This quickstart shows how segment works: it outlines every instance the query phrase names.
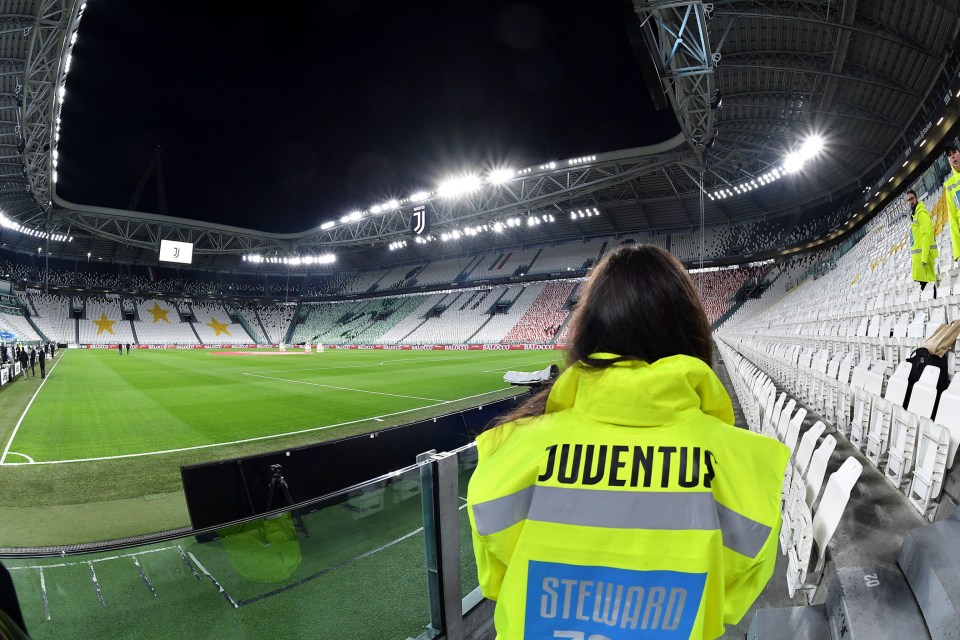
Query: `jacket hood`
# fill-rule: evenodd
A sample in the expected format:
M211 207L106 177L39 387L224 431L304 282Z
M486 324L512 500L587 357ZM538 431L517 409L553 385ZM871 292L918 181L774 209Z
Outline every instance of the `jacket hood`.
M619 362L605 369L595 370L579 363L570 367L557 378L547 401L546 414L573 408L598 421L626 426L659 426L677 419L680 412L699 411L733 426L735 418L731 401L721 382L706 363L691 356L675 355L649 363L637 360ZM594 358L617 358L612 354L592 354Z

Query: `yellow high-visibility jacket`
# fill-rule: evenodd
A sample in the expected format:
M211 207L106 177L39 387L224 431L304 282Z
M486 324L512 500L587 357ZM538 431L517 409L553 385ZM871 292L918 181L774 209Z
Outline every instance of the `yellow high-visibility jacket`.
M947 200L948 216L948 220L951 237L953 260L960 258L960 207L958 207L958 200L960 200L960 172L951 167L951 174L944 183L944 196Z
M479 461L469 485L468 500L481 592L496 602L495 619L498 640L570 638L622 640L648 636L666 639L715 638L743 617L772 575L777 552L782 481L790 450L778 441L735 427L731 400L713 371L700 359L678 354L655 362L628 361L597 372L576 364L556 379L543 416L512 422L478 436Z
M936 262L938 258L938 248L934 236L931 218L923 203L918 201L912 217L910 232L911 246L912 277L915 282L932 282L936 280Z

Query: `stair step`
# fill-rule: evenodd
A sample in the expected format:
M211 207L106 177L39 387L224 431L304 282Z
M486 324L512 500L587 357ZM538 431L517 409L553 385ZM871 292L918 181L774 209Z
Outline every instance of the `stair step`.
M960 639L960 559L958 552L960 545L960 513L955 513L952 518L921 527L907 532L897 561L909 582L933 638L955 640Z
M762 609L758 610L747 632L747 640L823 640L829 637L829 630L825 605L815 605L799 607Z

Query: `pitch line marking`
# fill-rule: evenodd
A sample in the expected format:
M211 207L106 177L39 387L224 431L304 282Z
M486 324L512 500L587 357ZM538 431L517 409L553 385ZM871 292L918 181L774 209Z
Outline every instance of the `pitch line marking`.
M140 576L153 597L157 597L157 594L145 573L135 554L132 558L135 566Z
M7 452L9 453L7 454L12 455L20 456L28 460L29 463L34 463L35 461L29 456L28 455L12 451ZM9 465L17 464L19 463L5 463Z
M105 600L94 569L92 562L87 562L89 567L92 580L94 586L98 597L101 609L106 607Z
M38 569L42 571L44 569L70 567L85 564L104 562L118 559L127 558L160 552L178 547L168 546L134 553L124 554L95 559L87 561L69 562L40 565L19 566L9 567L8 570L12 571L21 570Z
M240 608L239 606L220 583L216 579L198 560L193 553L187 551L187 554L199 570L211 581L218 591L234 609Z
M6 458L9 452L13 441L26 415L32 404L47 380L49 380L54 368L59 364L65 354L64 352L57 360L50 369L31 399L17 423L0 458L0 464L4 464Z
M197 581L201 581L203 579L201 577L194 567L187 558L186 554L180 545L177 545L176 547L183 561L190 570Z
M414 396L364 390L338 386L304 381L300 381L251 373L245 373L242 375L305 385L370 394L403 398L436 402L441 402L441 399Z
M373 420L420 411L461 401L507 391L510 388L503 388L419 407L376 416L372 416L330 425L315 427L294 431L231 441L156 451L138 453L75 459L48 461L40 461L33 463L39 465L64 464L120 459L124 459L166 454L241 444L252 442L279 438L352 425Z
M39 568L40 582L42 596L44 612L46 620L51 620L49 605L46 588L44 575L42 566Z
M367 364L337 366L319 367L311 367L287 370L256 370L250 373L255 373L259 371L266 373L277 373L311 371L318 371L376 367L393 364L416 363L434 361L446 361L471 360L497 358L504 352L499 350L494 353L490 353L486 355L451 357L430 358L400 359L384 360L377 363ZM533 352L522 352L532 354Z

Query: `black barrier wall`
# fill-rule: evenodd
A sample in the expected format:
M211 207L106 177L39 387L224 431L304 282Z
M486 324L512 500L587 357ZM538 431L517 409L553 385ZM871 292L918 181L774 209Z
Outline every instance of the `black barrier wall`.
M495 418L513 409L526 396L519 396L461 412L387 429L304 447L209 463L181 467L182 481L192 525L196 529L215 526L268 511L268 496L272 474L271 465L280 465L294 503L318 498L415 463L417 455L429 450L448 451L467 444ZM279 487L273 498L272 509L288 506L288 501Z

